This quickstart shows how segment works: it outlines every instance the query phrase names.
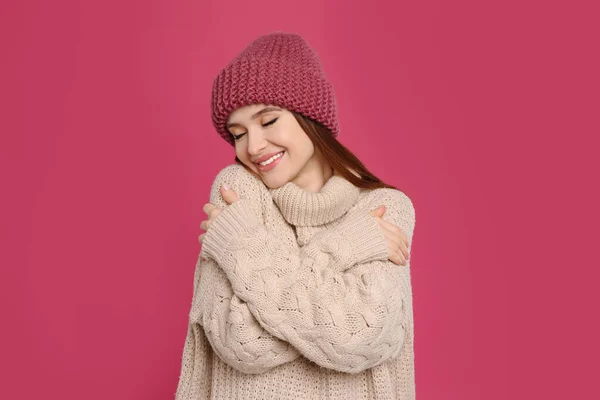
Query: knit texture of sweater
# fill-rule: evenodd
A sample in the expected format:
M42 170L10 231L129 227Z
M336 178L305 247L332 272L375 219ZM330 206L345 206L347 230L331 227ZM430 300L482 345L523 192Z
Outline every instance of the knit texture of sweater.
M409 400L415 398L414 359L414 334L410 262L404 266L389 262L386 238L376 219L368 213L382 204L387 207L383 219L399 227L408 238L410 252L415 224L415 211L410 197L395 189L359 189L339 175L333 175L319 192L309 192L290 182L277 189L270 189L240 165L234 164L224 168L216 177L211 190L210 202L223 209L207 230L194 274L193 297L175 400L298 399L328 399L351 400L388 399ZM222 199L219 189L224 182L241 198L229 206Z

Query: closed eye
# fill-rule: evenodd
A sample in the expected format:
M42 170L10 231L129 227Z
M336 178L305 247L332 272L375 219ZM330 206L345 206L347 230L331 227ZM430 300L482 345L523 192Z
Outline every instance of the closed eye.
M241 133L243 134L236 135L232 134L233 137L236 141L245 135L247 133Z
M277 117L270 121L263 124L262 125L264 128L273 124L277 121L279 117ZM243 137L247 133L243 133L236 135L232 134L233 137L236 141Z
M277 121L279 117L277 117L270 121L263 124L262 125L263 127L268 126L273 124Z

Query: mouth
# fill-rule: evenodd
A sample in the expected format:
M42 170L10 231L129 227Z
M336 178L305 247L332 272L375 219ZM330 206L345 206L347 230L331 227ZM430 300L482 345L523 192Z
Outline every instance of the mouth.
M256 162L255 165L257 166L258 170L262 172L266 172L270 171L276 167L278 165L285 153L285 151L282 151L261 162Z

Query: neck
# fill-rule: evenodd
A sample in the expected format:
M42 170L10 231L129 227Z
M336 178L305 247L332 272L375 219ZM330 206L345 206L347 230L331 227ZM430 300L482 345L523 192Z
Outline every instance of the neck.
M320 191L326 183L334 174L333 168L321 157L316 156L312 158L303 169L295 178L291 180L297 186L308 192L316 193Z
M272 197L286 220L291 224L297 226L316 226L328 223L344 215L355 203L359 195L360 189L341 176L337 175L331 175L331 169L329 169L330 178L325 183L319 190L314 192L302 187L298 186L295 182L291 181L279 188L271 190Z

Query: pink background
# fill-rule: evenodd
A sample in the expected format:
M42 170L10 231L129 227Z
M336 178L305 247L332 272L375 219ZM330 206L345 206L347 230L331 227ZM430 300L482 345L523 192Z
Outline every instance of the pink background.
M598 223L598 57L598 11L583 3L537 1L285 1L38 1L3 1L0 6L1 85L0 124L2 166L0 399L171 399L176 389L192 291L193 270L199 249L197 238L212 178L233 159L232 149L214 132L209 117L210 88L217 71L256 36L276 30L301 32L318 51L338 96L342 140L379 176L407 193L415 204L417 219L412 256L416 342L417 399L467 399L596 398L597 346Z

